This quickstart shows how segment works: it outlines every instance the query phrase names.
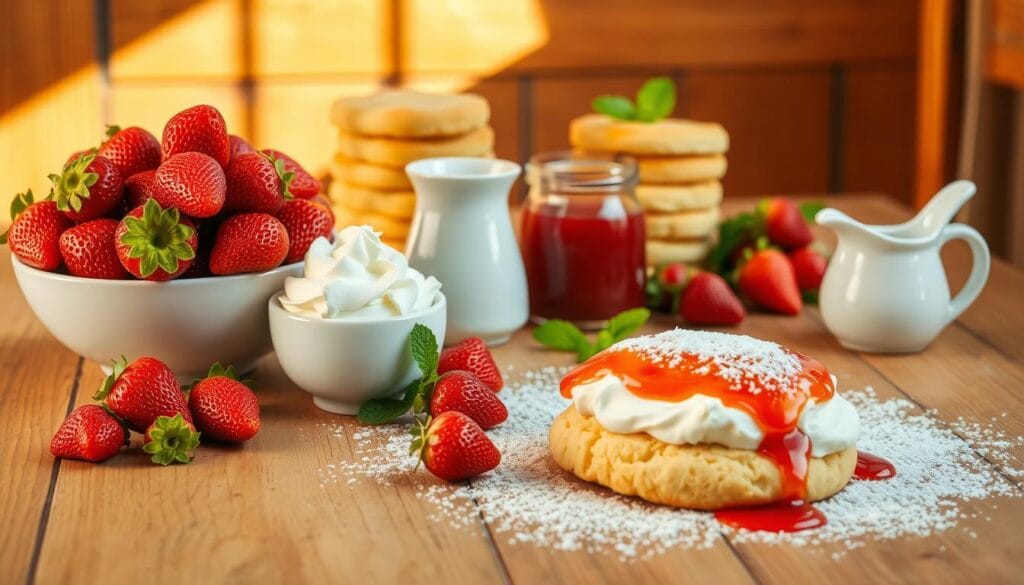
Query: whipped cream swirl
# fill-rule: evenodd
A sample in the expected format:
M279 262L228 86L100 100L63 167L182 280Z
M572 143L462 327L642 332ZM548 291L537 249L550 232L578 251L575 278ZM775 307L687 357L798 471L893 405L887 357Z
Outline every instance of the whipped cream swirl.
M436 302L442 284L432 276L426 276L408 265L407 258L400 252L384 244L371 226L350 226L337 233L333 244L323 237L317 238L311 245L305 257L303 277L287 277L283 294L278 298L284 308L294 314L325 319L370 320L398 317L425 310Z

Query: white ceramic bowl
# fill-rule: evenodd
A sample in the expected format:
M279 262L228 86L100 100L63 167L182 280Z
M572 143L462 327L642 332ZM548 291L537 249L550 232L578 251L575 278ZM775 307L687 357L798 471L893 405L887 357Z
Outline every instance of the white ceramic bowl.
M27 301L38 318L59 341L73 351L102 365L108 372L111 360L124 354L129 360L147 355L163 360L183 382L205 375L212 363L233 364L240 373L252 370L257 360L271 351L271 344L266 309L267 298L282 287L286 276L299 276L302 271L302 262L279 267L265 273L174 280L165 282L90 279L43 271L27 266L12 255L15 276Z
M439 292L435 303L426 310L395 318L380 320L326 320L293 314L282 308L276 293L268 302L270 327L274 349L284 372L294 383L313 396L314 403L321 409L338 414L356 414L361 404L369 399L393 396L421 374L419 368L410 355L408 339L414 325L420 323L428 327L442 346L446 329L446 298Z

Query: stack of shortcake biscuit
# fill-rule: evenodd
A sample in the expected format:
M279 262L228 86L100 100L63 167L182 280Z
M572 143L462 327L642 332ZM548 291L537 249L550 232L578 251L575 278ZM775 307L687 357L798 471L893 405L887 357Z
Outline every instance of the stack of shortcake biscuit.
M332 178L329 193L339 228L355 224L367 224L374 227L388 244L399 249L404 246L415 207L415 194L404 169L405 165L418 159L451 156L493 156L494 134L489 124L490 112L488 101L475 94L446 95L404 90L386 90L372 95L339 99L333 105L330 117L332 124L338 128L338 150L331 163Z
M664 119L651 123L617 120L601 114L589 114L573 119L570 128L570 142L576 151L627 154L637 159L639 179L636 192L639 201L646 212L647 264L657 266L672 262L699 262L705 258L718 225L723 192L720 180L725 174L727 165L725 155L729 145L729 137L722 125L681 119Z

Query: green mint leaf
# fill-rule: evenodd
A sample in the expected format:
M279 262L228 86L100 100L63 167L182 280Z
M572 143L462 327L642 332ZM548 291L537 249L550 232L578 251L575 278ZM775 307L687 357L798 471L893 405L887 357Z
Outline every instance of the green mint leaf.
M585 361L597 353L596 344L592 344L588 343L585 347L582 347L578 350L576 359L578 363Z
M604 350L610 347L616 341L611 333L607 328L598 332L596 342L594 348L596 353Z
M424 378L431 379L435 377L439 358L437 341L432 331L424 325L420 324L415 324L410 335L410 343L411 353L418 366Z
M408 411L412 401L401 400L390 398L383 398L370 400L362 404L357 415L358 421L364 424L378 425L388 423L400 417Z
M643 84L636 94L636 119L645 122L653 122L669 116L674 111L676 100L676 92L675 85L671 78L662 76L650 79Z
M818 212L825 208L825 203L818 201L809 201L800 203L799 207L801 214L809 224L813 225L815 221L815 217Z
M555 319L550 319L535 328L533 332L534 339L549 348L565 351L579 351L583 344L589 345L587 338L575 325L567 321Z
M600 346L602 342L601 333L607 332L611 341L603 347L599 347L598 351L604 349L613 343L621 340L631 335L641 328L647 321L651 314L649 310L643 307L639 307L621 312L610 319L605 329L600 332L598 336L598 345Z
M592 99L592 107L596 112L604 114L614 118L627 121L636 119L637 110L631 100L623 96L613 95L602 95Z
M810 305L817 305L819 301L819 294L817 290L809 290L807 291L803 291L801 295L804 303Z

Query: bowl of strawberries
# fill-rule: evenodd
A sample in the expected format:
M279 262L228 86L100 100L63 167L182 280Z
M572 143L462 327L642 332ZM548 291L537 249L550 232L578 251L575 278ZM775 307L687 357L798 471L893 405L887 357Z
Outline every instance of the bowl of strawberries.
M212 362L232 363L245 372L272 349L265 303L289 275L301 274L303 256L316 237L333 238L334 217L326 200L320 194L320 183L288 155L273 149L257 150L240 137L229 135L222 115L212 106L200 105L179 112L167 122L160 140L142 128L112 128L100 147L74 153L52 179L51 193L38 202L29 191L12 202L12 226L0 239L10 246L16 279L33 312L60 342L82 356L107 365L113 358L160 354L180 379L200 378Z

